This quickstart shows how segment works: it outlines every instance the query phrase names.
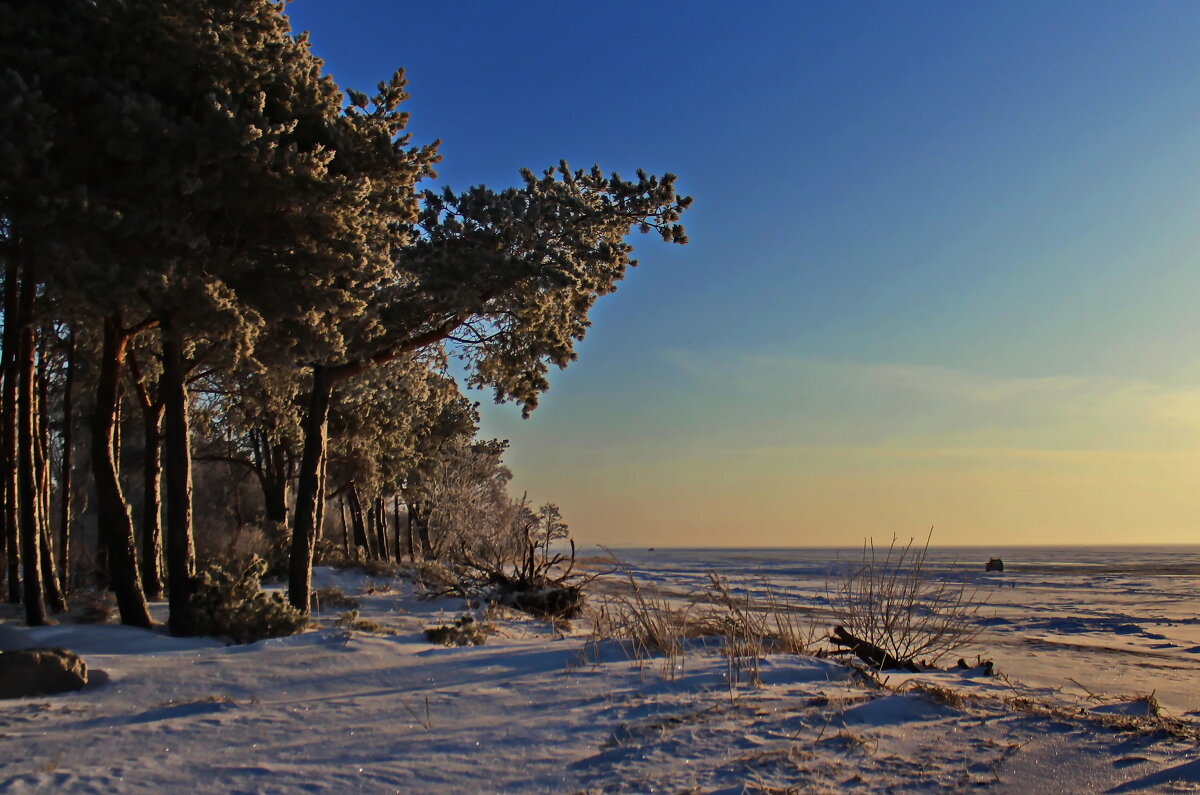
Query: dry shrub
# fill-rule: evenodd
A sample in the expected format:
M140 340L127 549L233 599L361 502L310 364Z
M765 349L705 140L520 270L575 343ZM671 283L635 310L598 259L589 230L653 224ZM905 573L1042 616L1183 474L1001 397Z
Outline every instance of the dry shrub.
M486 634L471 614L465 614L456 619L453 623L424 629L424 634L427 641L447 646L485 645L486 641Z
M77 623L94 624L106 623L116 614L116 600L111 594L92 593L76 619Z
M462 596L459 587L459 577L443 563L436 561L419 560L413 562L406 567L406 572L417 587L421 589L423 598L438 598L449 595Z
M850 570L834 585L827 584L827 595L837 623L853 636L877 647L901 662L910 663L922 657L928 666L972 641L979 633L975 620L983 604L974 590L968 590L965 582L954 583L929 579L924 571L930 539L920 548L911 540L901 547L894 536L883 556L877 554L873 541L864 545L862 562Z
M358 608L360 604L359 600L346 594L337 586L315 589L311 597L311 609L316 610L324 608Z
M352 630L379 635L396 635L394 630L373 620L361 618L357 609L352 609L339 615L335 622L336 626Z
M966 697L961 693L949 688L926 682L912 682L905 691L916 693L935 703L958 709L962 708L966 703Z
M574 541L570 541L570 555L551 552L548 543L541 543L527 524L517 534L501 543L484 537L472 549L460 544L453 560L459 572L455 589L462 595L480 596L487 600L500 602L539 618L550 620L568 620L580 616L585 603L583 587L598 575L575 573L576 549Z
M1153 691L1149 694L1137 697L1133 702L1143 705L1147 715L1153 718L1161 718L1164 714L1164 710L1160 702L1156 697L1156 691Z

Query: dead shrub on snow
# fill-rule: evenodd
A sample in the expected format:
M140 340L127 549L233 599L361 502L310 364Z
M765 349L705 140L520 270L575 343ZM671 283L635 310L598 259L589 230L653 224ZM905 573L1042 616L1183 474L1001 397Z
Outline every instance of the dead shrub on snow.
M975 621L983 604L975 590L968 590L966 583L930 579L925 567L929 545L929 537L923 547L915 547L912 540L900 547L894 538L882 556L877 553L873 540L864 545L862 562L849 570L835 583L826 585L827 595L837 623L848 634L865 643L859 648L847 648L875 667L893 667L877 659L879 650L900 664L915 665L919 657L929 666L975 639L979 631Z

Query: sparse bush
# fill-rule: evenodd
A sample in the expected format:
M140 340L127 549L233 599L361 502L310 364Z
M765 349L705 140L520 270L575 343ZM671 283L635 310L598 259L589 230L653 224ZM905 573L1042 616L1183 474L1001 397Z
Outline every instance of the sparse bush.
M373 620L361 618L357 609L352 609L338 616L335 624L340 627L372 634L383 635L396 635L395 631Z
M107 623L116 612L116 603L114 597L109 594L103 594L93 593L76 619L78 623L94 624Z
M359 600L344 593L339 587L334 586L315 590L311 598L311 609L332 608L357 608L360 604Z
M485 645L486 641L486 636L472 615L464 614L450 624L425 629L424 634L427 641L447 646Z
M408 572L414 583L422 590L422 597L435 598L452 594L461 596L458 587L458 576L445 565L439 561L418 560L408 566Z
M829 601L838 625L831 640L874 667L881 669L900 667L916 669L919 656L928 666L973 640L979 633L975 620L982 605L975 591L968 591L965 582L932 581L925 574L929 538L923 547L915 547L912 540L899 547L894 536L882 559L877 555L873 542L864 546L862 563L849 570L834 587L827 587Z
M260 581L267 568L266 562L255 556L244 569L231 571L218 564L209 564L198 576L190 604L193 614L192 634L225 636L240 644L270 638L295 634L307 625L307 617L301 612L291 607L281 593L268 594L261 590Z

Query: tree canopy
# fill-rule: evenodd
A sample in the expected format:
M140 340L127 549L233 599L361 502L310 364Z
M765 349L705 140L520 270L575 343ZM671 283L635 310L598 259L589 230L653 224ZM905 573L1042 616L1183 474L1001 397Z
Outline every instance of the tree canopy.
M64 0L58 3L0 2L0 257L4 267L3 456L14 476L3 481L5 538L10 586L21 575L30 622L37 623L46 575L41 562L51 549L50 505L72 505L71 469L88 482L103 576L116 593L124 622L149 625L138 552L157 569L158 462L165 464L165 555L172 630L187 633L195 570L193 465L223 463L258 480L267 519L288 537L291 604L307 611L313 561L327 502L347 492L372 494L381 539L385 497L423 525L425 551L430 553L428 504L456 491L460 514L471 490L500 484L502 444L474 439L477 416L446 368L451 355L465 364L467 382L533 412L552 368L573 362L596 299L611 293L635 261L627 238L635 230L678 245L687 241L680 219L692 200L676 192L675 177L571 169L564 161L539 173L525 170L517 187L422 190L440 157L436 141L415 146L407 135L406 80L399 69L370 92L338 88L302 35L292 34L282 4L260 0ZM141 423L142 480L132 482L122 456L134 418ZM73 455L73 426L87 427L87 459ZM55 373L83 373L78 402ZM459 516L442 524L460 534L479 522ZM63 512L58 545L66 550L73 521ZM549 539L561 522L556 509L546 518ZM131 511L128 490L142 492L142 508Z

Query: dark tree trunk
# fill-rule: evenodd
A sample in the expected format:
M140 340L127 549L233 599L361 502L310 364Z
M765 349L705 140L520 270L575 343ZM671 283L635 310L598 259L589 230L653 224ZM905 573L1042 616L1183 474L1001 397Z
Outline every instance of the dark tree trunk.
M162 549L161 500L161 484L162 476L161 451L163 436L159 426L163 415L162 403L157 403L144 413L143 511L142 544L142 575L143 587L148 599L161 600L163 596L163 583L161 565Z
M35 420L35 341L32 320L37 286L30 267L27 263L22 269L19 310L15 319L17 326L16 364L18 377L17 390L17 496L23 583L23 594L26 622L29 626L40 626L46 623L40 551L39 497L37 483Z
M194 588L195 554L192 525L192 481L185 366L183 356L183 337L177 316L168 314L163 317L162 335L163 365L161 389L165 415L164 431L167 517L166 544L168 598L170 610L169 627L173 634L192 634L190 598Z
M416 563L419 547L417 543L418 503L412 502L406 502L407 524L407 547L410 559Z
M40 542L41 568L45 597L53 612L60 613L67 611L67 604L56 569L50 527L51 504L50 493L50 442L49 419L49 379L47 353L47 335L44 329L38 347L39 366L37 371L38 389L36 424L37 447L36 451L38 502L38 522Z
M22 593L19 530L17 474L17 411L16 404L18 381L16 352L19 304L18 295L18 271L15 257L9 257L6 261L4 315L6 319L3 336L3 392L0 401L0 442L4 484L3 525L5 551L7 555L7 598L10 603L20 603Z
M400 525L400 501L398 495L393 495L393 529L395 558L398 563L402 558L401 528Z
M64 587L68 587L71 580L70 571L71 515L73 490L72 485L73 442L73 386L75 374L75 333L73 328L68 335L63 401L62 456L61 461L59 487L61 500L60 507L59 566Z
M115 428L117 419L118 393L127 340L119 313L104 320L103 341L92 427L91 459L97 499L97 512L100 535L107 547L110 582L116 595L122 623L148 628L152 625L144 595L141 590L132 519L120 485L114 452Z
M294 607L307 613L310 609L312 560L319 500L321 493L321 472L327 446L328 419L334 383L327 369L318 365L313 368L313 380L307 412L304 422L304 445L298 476L295 515L289 563L289 601Z
M377 542L381 560L389 561L390 557L388 548L387 533L386 510L384 497L376 496L374 503L374 511L376 518Z
M54 555L50 535L49 522L40 522L40 544L41 566L45 597L53 613L62 613L67 611L68 607L63 589L59 580L54 561Z
M365 512L365 534L368 545L368 554L371 559L378 559L376 527L376 518L373 501Z
M321 460L315 523L315 538L319 541L323 536L323 531L324 513L326 497L326 488L328 456L327 451L322 454Z
M368 534L364 519L361 502L356 485L352 483L349 487L348 492L351 521L354 535L354 543L356 547L364 549L368 558L372 557Z
M348 527L346 512L346 508L345 497L339 498L341 519L343 551L347 559L350 555Z
M265 516L268 521L283 526L287 524L287 491L291 474L290 460L284 445L275 443L267 431L251 431L250 438L252 449L251 461L253 470L259 479L264 497Z
M416 503L417 510L415 515L417 536L421 546L422 556L426 559L432 559L435 557L430 535L430 517L432 510L430 506L426 503Z
M268 521L282 525L286 524L287 518L287 480L283 478L276 478L268 476L262 479L265 507L265 516Z

